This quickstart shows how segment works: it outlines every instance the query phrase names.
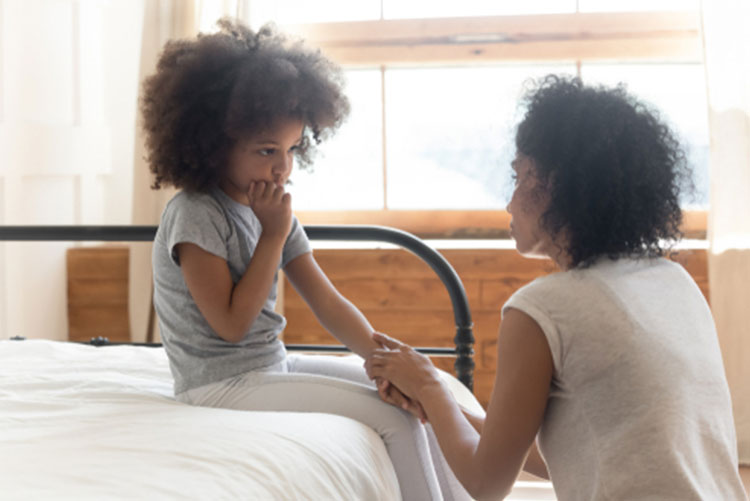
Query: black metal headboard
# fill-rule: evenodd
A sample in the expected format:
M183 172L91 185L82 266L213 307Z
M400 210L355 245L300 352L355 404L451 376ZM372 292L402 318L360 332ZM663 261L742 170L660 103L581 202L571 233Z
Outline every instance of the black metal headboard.
M456 348L416 348L423 353L433 355L456 355L455 368L457 377L468 389L473 390L473 373L474 369L472 320L464 288L456 272L444 257L416 236L400 230L379 226L345 225L326 226L318 225L308 225L304 228L310 240L357 241L368 241L385 242L397 245L411 252L428 264L441 280L449 293L454 313L456 332L454 340ZM0 226L0 241L96 241L145 242L153 241L158 226ZM286 345L288 350L298 350L338 352L348 351L345 346L315 345ZM95 344L108 344L105 339L91 340ZM156 346L160 346L155 343L127 343Z

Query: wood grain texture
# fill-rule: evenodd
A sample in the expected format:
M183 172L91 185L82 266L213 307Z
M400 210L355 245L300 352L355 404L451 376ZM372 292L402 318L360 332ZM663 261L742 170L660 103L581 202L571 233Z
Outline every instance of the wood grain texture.
M416 257L401 249L321 249L315 251L316 260L338 289L363 311L375 329L385 332L414 346L452 346L455 329L449 297L442 284L429 267ZM497 357L496 353L501 307L518 288L538 277L556 270L552 261L522 258L514 249L448 249L440 251L458 273L464 285L472 314L475 342L475 392L482 405L487 405L493 384ZM292 287L285 287L285 314L288 322L284 337L286 342L326 344L337 343L321 326ZM705 249L687 249L673 255L672 259L684 266L696 281L708 299L708 273ZM453 359L434 358L439 367L452 371Z
M341 64L358 65L382 65L508 61L627 59L700 60L700 19L693 13L667 12L640 12L636 13L584 13L419 19L380 20L298 25L288 25L286 29L304 38L325 52L327 56Z
M110 279L128 280L129 253L127 247L117 246L103 246L101 247L71 248L67 252L67 263L68 277L77 278L91 278L99 280Z
M510 213L502 210L407 210L381 209L375 210L330 211L296 211L295 214L303 225L314 225L367 224L385 226L403 230L425 239L510 239ZM684 210L680 228L686 238L706 240L707 218L707 210Z
M455 325L448 293L430 268L418 258L401 249L320 249L315 251L316 260L338 289L363 311L375 329L385 332L412 345L450 347L454 345ZM495 373L497 339L502 305L518 288L538 277L554 271L555 267L549 260L523 259L514 249L450 249L440 251L458 273L464 285L472 314L475 342L475 393L483 406L488 404ZM68 251L68 297L69 339L74 340L87 340L94 336L105 335L114 341L129 341L128 292L128 247L103 246L94 248L75 248ZM288 321L284 336L285 342L293 344L339 344L321 325L293 288L285 285L283 289L283 312ZM670 257L686 268L708 299L708 265L706 249L684 249ZM452 372L453 358L438 357L433 359L439 367Z
M103 336L114 342L130 342L130 332L128 302L129 248L124 246L102 246L98 247L74 248L68 249L66 256L67 272L68 339L72 341L89 341L92 337Z

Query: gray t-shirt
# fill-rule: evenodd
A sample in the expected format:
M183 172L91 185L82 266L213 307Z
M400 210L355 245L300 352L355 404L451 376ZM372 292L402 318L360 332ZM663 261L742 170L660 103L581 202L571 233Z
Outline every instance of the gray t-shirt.
M159 319L162 341L169 357L171 372L175 378L175 394L213 382L277 363L285 358L285 349L278 337L286 325L285 318L274 311L277 294L277 276L275 277L267 299L261 311L242 341L236 344L225 341L216 334L200 312L185 283L175 248L178 243L191 243L227 261L233 282L237 283L243 275L250 261L262 230L262 226L251 208L235 201L220 189L216 188L206 193L179 192L166 206L154 242L152 258L154 286L154 306ZM306 235L295 216L283 250L279 268L283 267L295 258L312 250Z
M587 269L562 272L539 278L516 292L503 307L519 309L533 318L540 326L548 342L554 363L553 381L539 437L540 449L547 463L556 494L560 500L668 500L746 500L738 472L737 446L730 397L717 337L709 307L694 281L682 267L666 259L618 260L602 259Z

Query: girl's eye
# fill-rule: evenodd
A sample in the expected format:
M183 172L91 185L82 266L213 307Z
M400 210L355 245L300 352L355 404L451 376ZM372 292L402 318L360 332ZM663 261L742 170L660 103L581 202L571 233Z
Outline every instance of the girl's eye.
M270 148L265 148L258 151L261 156L269 156L274 154L275 150L276 149Z
M293 145L295 146L291 147L289 151L292 152L296 152L300 150L300 145Z

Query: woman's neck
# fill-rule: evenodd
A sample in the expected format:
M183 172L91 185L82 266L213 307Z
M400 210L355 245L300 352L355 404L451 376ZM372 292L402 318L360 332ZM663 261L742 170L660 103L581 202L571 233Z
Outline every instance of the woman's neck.
M572 258L567 250L569 247L569 240L566 234L559 233L555 239L548 242L545 254L553 261L554 261L561 271L566 271L572 268Z

